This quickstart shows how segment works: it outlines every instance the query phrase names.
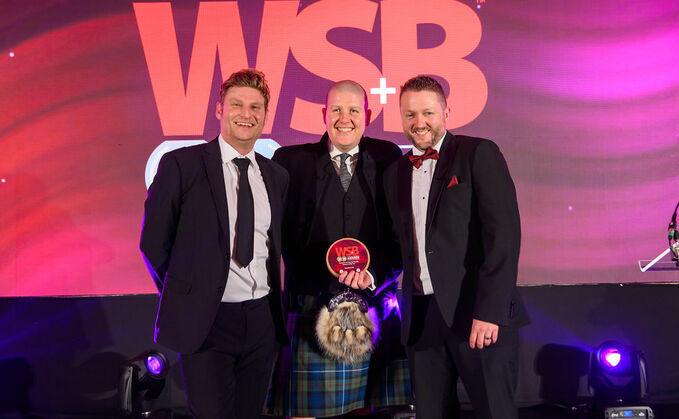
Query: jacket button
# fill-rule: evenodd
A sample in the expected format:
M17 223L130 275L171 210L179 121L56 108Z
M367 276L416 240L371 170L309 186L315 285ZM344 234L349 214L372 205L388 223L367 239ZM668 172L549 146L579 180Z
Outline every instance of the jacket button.
M224 293L225 288L224 286L220 286L218 287L217 288L217 293L222 294Z

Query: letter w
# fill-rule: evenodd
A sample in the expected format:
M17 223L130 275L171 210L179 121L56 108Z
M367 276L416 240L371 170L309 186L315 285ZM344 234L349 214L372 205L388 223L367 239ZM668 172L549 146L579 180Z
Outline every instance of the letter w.
M135 13L162 128L164 135L203 135L215 64L215 56L219 50L220 66L222 73L248 67L247 57L237 2L201 2L199 6L193 46L186 87L184 85L174 22L170 2L161 3L133 3Z

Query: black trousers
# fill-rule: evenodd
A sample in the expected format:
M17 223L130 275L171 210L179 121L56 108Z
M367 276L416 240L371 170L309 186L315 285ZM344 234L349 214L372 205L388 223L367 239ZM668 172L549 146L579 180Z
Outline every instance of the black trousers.
M457 379L461 379L470 398L477 419L517 419L518 413L514 398L517 378L518 332L516 328L500 327L497 343L481 349L471 349L469 345L469 329L471 325L447 327L434 297L430 296L414 296L413 305L413 315L411 327L416 335L406 348L415 395L417 419L459 418L460 405L457 393Z
M273 320L267 297L240 303L221 303L217 317L211 331L198 352L191 354L180 354L180 361L185 390L189 407L193 416L201 419L224 418L251 419L260 417L266 396L276 348L275 334Z

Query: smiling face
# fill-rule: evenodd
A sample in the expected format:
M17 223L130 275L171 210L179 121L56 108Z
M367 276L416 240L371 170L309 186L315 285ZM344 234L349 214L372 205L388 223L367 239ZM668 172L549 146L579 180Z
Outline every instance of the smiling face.
M423 151L430 147L433 147L443 136L446 130L445 125L449 115L449 110L444 103L442 103L437 93L430 90L423 90L419 91L407 90L402 93L400 104L402 123L404 133L416 148Z
M335 85L329 90L326 103L326 108L323 108L323 112L324 120L330 141L339 151L347 152L354 148L360 142L366 127L369 123L370 117L370 110L366 108L366 98L363 90L356 82L344 81Z
M264 97L260 91L255 88L236 86L228 89L224 96L223 102L216 102L216 116L220 121L220 131L224 140L243 155L247 154L254 146L255 141L259 138L262 132L266 116L265 101Z

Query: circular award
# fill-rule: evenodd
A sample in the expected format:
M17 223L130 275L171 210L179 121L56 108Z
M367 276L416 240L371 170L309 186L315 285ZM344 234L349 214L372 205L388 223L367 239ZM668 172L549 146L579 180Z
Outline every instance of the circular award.
M326 255L326 261L329 271L337 278L340 274L340 270L347 271L354 271L358 270L363 271L367 269L370 263L370 255L366 246L358 240L351 238L343 238L334 242L329 248Z

